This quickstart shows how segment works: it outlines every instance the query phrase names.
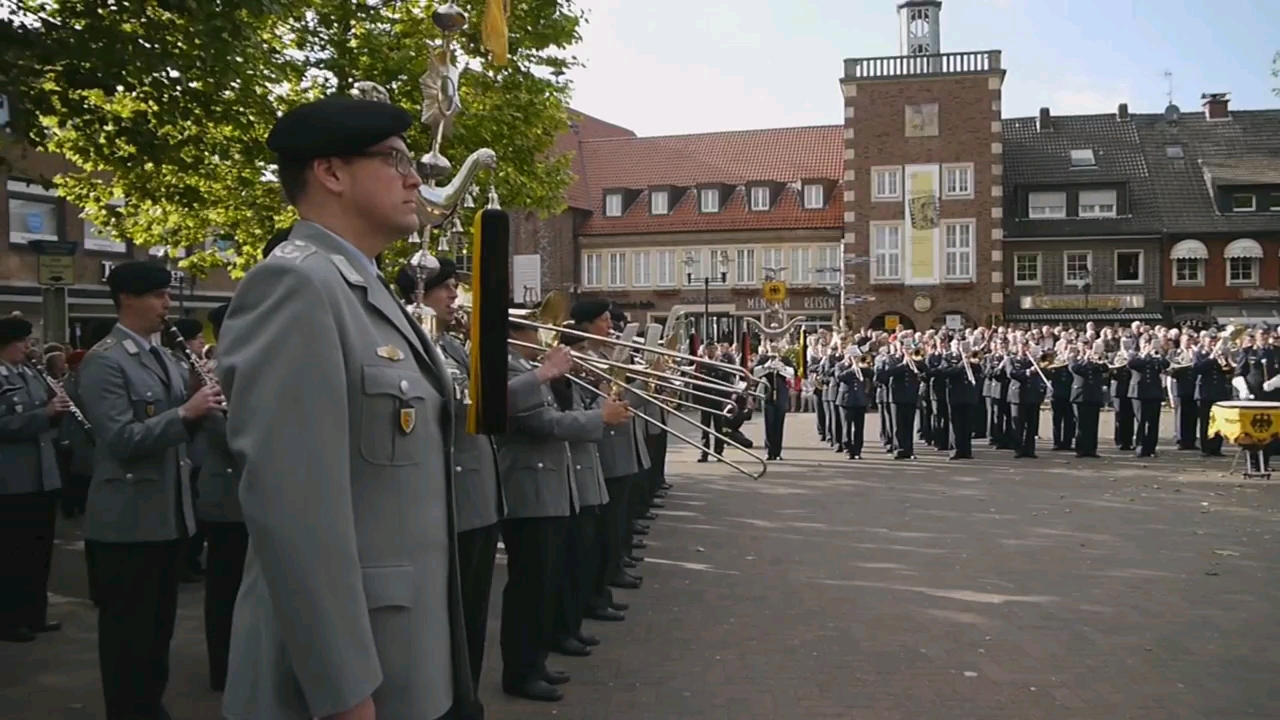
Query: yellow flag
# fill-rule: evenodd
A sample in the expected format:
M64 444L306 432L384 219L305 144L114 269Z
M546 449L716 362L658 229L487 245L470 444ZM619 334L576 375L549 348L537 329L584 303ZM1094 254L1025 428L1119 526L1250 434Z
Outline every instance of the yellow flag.
M486 0L486 7L481 29L481 38L483 46L491 52L493 65L505 66L508 59L508 37L506 0Z

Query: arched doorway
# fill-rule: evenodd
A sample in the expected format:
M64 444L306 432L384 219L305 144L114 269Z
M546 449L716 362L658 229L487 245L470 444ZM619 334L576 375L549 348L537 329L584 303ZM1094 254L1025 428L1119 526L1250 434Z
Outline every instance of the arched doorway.
M949 329L954 330L967 329L976 327L977 323L969 316L965 313L960 311L945 311L937 314L933 319L931 325L932 329L937 330Z
M910 330L914 330L915 326L911 317L907 314L902 312L890 311L876 316L871 319L868 324L869 329L875 331L883 331L894 332L901 329Z

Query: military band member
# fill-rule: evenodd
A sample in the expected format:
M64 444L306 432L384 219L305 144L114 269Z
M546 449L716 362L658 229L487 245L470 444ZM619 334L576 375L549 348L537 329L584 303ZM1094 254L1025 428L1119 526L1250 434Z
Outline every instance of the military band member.
M1073 376L1071 398L1077 419L1075 445L1076 457L1085 458L1093 458L1100 457L1097 451L1099 432L1099 419L1102 407L1106 401L1106 379L1109 368L1098 356L1080 354L1069 361L1068 367Z
M694 397L694 401L701 407L700 416L702 451L697 458L697 462L708 462L711 451L718 455L723 455L725 447L723 437L723 416L720 412L728 399L727 393L717 387L701 385L696 387L701 394ZM702 364L696 367L698 374L711 381L724 382L729 379L725 370L714 365ZM713 344L707 344L700 349L701 356L708 360L715 361L719 360L719 347Z
M180 577L184 583L197 582L204 572L201 562L205 544L205 534L202 527L197 522L197 531L188 539L184 566ZM173 325L184 342L195 357L201 357L205 346L203 322L198 319L184 317L173 320ZM197 508L199 504L198 483L204 465L206 453L206 440L203 433L199 433L188 447L188 458L191 464L190 479L193 501ZM191 367L187 382L190 387L198 387L199 381L195 369ZM177 347L171 347L176 353Z
M207 542L207 561L204 606L205 632L211 690L221 692L225 689L229 656L234 606L241 583L248 543L248 532L244 524L238 498L239 471L227 443L224 423L204 423L195 443L203 446L204 463L196 481L195 504L197 523ZM215 339L219 336L228 305L223 303L209 312L209 319ZM206 365L210 372L216 372L217 361L210 361Z
M875 387L875 397L880 423L880 435L881 443L886 453L893 454L895 450L894 410L889 398L888 380L886 372L891 362L891 356L887 348L882 348L880 353L876 356L872 371L872 382Z
M836 368L841 359L838 342L833 341L820 367L820 372L823 379L823 388L820 400L824 409L827 441L837 452L841 451L844 435L843 418L836 404L836 399L840 384L835 380ZM780 458L781 446L781 435L777 435L777 449ZM770 428L766 417L766 432ZM765 445L769 445L767 437ZM759 367L759 358L756 365Z
M164 266L149 262L127 262L113 268L107 281L119 320L106 337L90 349L81 366L79 406L91 426L95 441L94 470L87 501L85 534L91 598L98 607L98 643L107 718L167 717L161 702L168 678L169 649L176 617L179 576L185 561L185 544L196 529L186 448L205 422L221 424L222 393L216 385L188 392L189 371L173 354L150 339L160 332L169 310L171 273Z
M55 446L60 424L77 422L72 418L64 419L72 403L65 394L55 394L27 364L28 342L34 326L21 317L0 318L0 555L0 641L31 642L38 633L59 630L61 624L47 619L47 591L61 482Z
M1133 338L1126 337L1121 339L1120 351L1111 372L1110 392L1115 410L1114 441L1119 450L1126 451L1133 451L1135 442L1135 421L1136 417L1134 401L1130 396L1133 374L1128 365L1129 360L1135 356Z
M1251 351L1244 353L1236 370L1236 377L1231 381L1242 399L1249 400L1280 401L1280 348L1273 344L1272 332L1267 327L1261 327L1255 333L1255 343ZM1270 472L1270 458L1280 451L1280 440L1266 445L1261 454L1261 467L1256 467L1259 453L1247 452L1250 473Z
M1069 366L1069 362L1064 361L1046 370L1046 374L1052 384L1050 402L1053 436L1053 451L1072 451L1075 440L1077 420L1071 398L1075 377Z
M914 426L920 383L919 371L907 360L905 347L899 344L898 354L883 367L881 377L888 387L888 397L893 409L893 423L895 436L894 449L894 459L900 460L914 458Z
M403 137L414 117L392 104L334 96L286 111L268 136L284 194L301 218L286 241L242 279L221 331L218 372L229 394L228 442L242 470L239 498L251 541L234 616L224 714L238 720L337 718L476 718L481 714L471 674L462 613L453 506L451 382L438 347L409 316L378 271L373 258L393 242L418 230L418 176Z
M757 358L752 374L768 383L768 394L764 400L764 419L768 460L781 460L786 416L789 406L789 382L796 374L791 358L775 354L770 345ZM829 386L825 392L833 398L827 411L827 430L831 435L833 443L838 447L843 446L843 419L837 419L834 400L839 383L834 382L834 365L828 357L829 366L823 370Z
M982 365L956 353L948 364L938 370L936 374L946 382L946 399L950 412L951 452L949 456L950 460L972 459L972 429L970 424L974 416L972 409L983 401L980 395L983 384Z
M1137 420L1135 440L1137 457L1155 457L1159 433L1159 425L1161 410L1165 396L1161 374L1169 367L1169 363L1158 349L1153 348L1148 355L1136 355L1128 361L1128 368L1132 372L1129 390L1129 396L1134 406Z
M88 490L93 472L93 460L94 446L91 433L83 424L78 422L59 423L59 440L68 446L68 457L61 495L63 514L70 518L82 517L85 511ZM79 384L80 366L86 354L86 350L74 350L68 357L68 374L63 381L64 392L74 404L79 396Z
M931 411L931 430L928 443L938 450L947 451L952 449L950 426L950 410L947 400L947 380L936 373L943 368L947 360L946 355L938 348L933 352L926 357L925 368L926 378L923 390L927 389Z
M1025 354L1009 358L1006 368L1010 381L1007 395L1012 414L1015 458L1036 458L1035 445L1039 430L1040 409L1049 389L1037 370L1034 360ZM1030 345L1026 345L1023 353L1031 352Z
M1202 352L1197 355L1192 369L1195 377L1195 398L1197 405L1197 427L1201 453L1206 456L1222 456L1223 437L1219 434L1210 437L1208 433L1212 408L1215 403L1232 400L1231 378L1235 370L1223 349L1212 352Z
M865 379L866 375L871 372L870 363L862 359L866 356L849 356L839 365L834 379L839 386L836 401L836 405L843 414L843 425L846 434L841 444L850 459L861 459L864 441L865 421L868 403Z
M1174 423L1176 447L1181 450L1196 450L1198 437L1196 430L1199 413L1196 400L1197 376L1195 371L1196 355L1194 337L1189 333L1182 336L1180 340L1181 344L1176 357L1177 363L1171 366L1168 372L1173 387L1171 392L1174 411Z
M505 693L534 700L559 701L563 694L553 685L568 681L568 675L548 670L545 658L553 646L555 617L564 569L563 549L570 519L578 509L573 463L568 443L601 439L606 427L630 429L630 409L624 401L606 400L597 411L561 411L547 382L554 378L546 376L554 363L535 368L532 362L542 351L525 347L512 347L508 371L509 390L508 431L497 439L499 471L508 510L501 527L507 558L507 582L503 592L501 642L503 665L502 687ZM537 346L537 330L513 323L508 330L512 339Z

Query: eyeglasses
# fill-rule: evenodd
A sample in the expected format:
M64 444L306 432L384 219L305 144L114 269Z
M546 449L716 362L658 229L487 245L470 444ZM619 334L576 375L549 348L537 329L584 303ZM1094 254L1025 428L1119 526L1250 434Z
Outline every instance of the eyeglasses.
M369 151L353 156L356 157L370 157L381 158L390 162L393 167L401 176L408 177L412 175L418 175L417 169L413 158L406 153L401 151L392 149L383 151Z

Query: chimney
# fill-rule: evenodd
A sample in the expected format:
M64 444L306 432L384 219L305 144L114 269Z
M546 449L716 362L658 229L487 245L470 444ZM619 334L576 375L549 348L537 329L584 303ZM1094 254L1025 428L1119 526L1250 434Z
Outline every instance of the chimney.
M1117 118L1121 121L1126 121L1130 119L1129 108L1127 103L1119 103L1117 111Z
M1049 107L1040 107L1037 127L1038 131L1045 132L1052 129L1052 120Z
M1206 119L1209 120L1224 120L1229 118L1228 110L1230 93L1204 93L1201 97Z

